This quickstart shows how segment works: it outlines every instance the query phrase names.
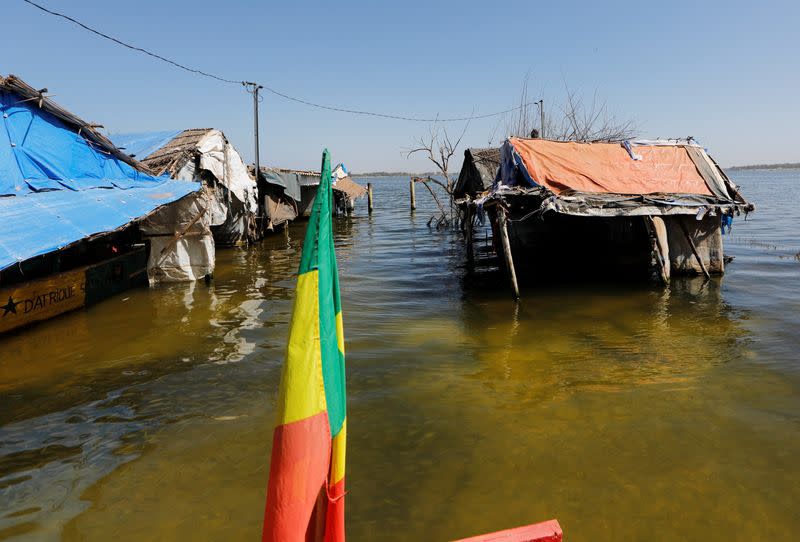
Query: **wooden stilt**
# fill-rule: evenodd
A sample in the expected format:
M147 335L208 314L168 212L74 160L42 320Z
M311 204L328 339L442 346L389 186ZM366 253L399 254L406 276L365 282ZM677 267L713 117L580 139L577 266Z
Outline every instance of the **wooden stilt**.
M367 182L368 209L368 213L371 215L373 211L373 191L372 184Z
M468 202L465 209L465 218L464 220L467 249L467 258L468 264L472 267L474 260L473 228L473 222L472 205Z
M706 267L698 250L691 236L682 219L682 217L678 217L678 222L692 250L694 255L697 260L706 279L710 279L710 274Z
M670 280L671 270L666 228L663 219L660 217L644 216L646 227L651 238L652 245L651 249L656 261L659 270L659 274L663 284L668 285Z
M519 291L511 250L507 229L505 211L502 207L498 206L497 210L498 224L506 265L508 271L513 293L515 299L519 299Z
M413 178L410 181L410 206L412 211L414 211L416 207L415 200L415 182Z

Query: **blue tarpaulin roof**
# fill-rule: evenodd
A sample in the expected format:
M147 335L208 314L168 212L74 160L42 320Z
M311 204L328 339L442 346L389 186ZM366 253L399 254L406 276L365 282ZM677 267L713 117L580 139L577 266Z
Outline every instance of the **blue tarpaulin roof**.
M164 205L200 189L199 183L176 181L150 175L121 160L106 148L83 137L77 127L69 125L53 112L56 107L40 107L41 102L19 94L4 86L0 90L0 230L0 271L16 263L63 247L89 236L118 229Z
M198 189L200 184L184 181L168 180L157 185L126 190L101 188L81 191L62 190L45 192L26 196L0 198L0 270L30 258L56 250L95 234L113 231L148 214L160 206L174 201Z
M183 130L175 130L171 131L145 132L136 133L113 134L109 136L115 145L121 149L126 153L133 156L138 160L142 160L157 150L164 146L177 136L183 132Z

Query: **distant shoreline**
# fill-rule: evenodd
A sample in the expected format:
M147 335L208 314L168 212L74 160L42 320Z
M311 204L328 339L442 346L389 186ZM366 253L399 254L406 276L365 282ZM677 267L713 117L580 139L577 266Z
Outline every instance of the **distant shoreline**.
M418 173L412 172L387 172L382 171L378 172L356 173L351 173L351 176L355 178L362 177L413 177L441 176L441 173L433 172L426 172ZM457 177L459 172L450 173L451 177Z
M746 165L742 166L733 166L725 168L730 171L743 170L772 169L800 169L800 162L798 163L789 163L767 164Z
M351 176L355 178L378 177L414 177L441 176L440 172L395 172L377 171L379 172L351 173ZM725 171L760 170L769 170L800 169L800 162L792 163L759 164L724 167ZM450 173L452 178L457 178L459 172Z

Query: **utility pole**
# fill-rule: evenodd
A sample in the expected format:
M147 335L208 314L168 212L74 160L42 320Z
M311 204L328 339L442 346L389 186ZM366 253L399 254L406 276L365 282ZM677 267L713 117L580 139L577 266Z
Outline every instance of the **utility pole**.
M261 174L261 162L258 155L258 91L265 87L249 81L241 81L248 93L253 94L253 135L255 150L255 161L256 171L255 175L257 188L259 185L258 179ZM258 214L262 217L266 217L267 207L267 199L256 196L258 207ZM263 218L261 224L257 227L264 228Z
M545 115L543 105L543 98L538 101L540 112L540 136L543 140L546 136L545 131Z
M256 185L258 186L259 182L260 168L259 141L259 113L258 109L259 99L259 90L264 87L254 82L243 82L242 84L246 87L247 91L253 95L254 132L254 160ZM266 204L262 201L258 201L259 207Z

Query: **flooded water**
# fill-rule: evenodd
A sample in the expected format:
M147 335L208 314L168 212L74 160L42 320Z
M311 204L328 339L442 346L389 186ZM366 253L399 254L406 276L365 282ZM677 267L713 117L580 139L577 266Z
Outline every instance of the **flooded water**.
M799 171L746 171L732 175L759 210L746 221L737 218L725 251L736 258L721 281L677 280L667 290L651 285L529 285L518 305L511 301L501 274L496 285L466 279L463 250L456 235L427 229L431 199L418 191L418 211L410 216L407 179L375 179L376 212L368 218L363 201L355 218L336 225L348 359L348 416L347 527L350 540L446 540L558 517L569 540L793 540L800 531L800 310ZM256 540L260 535L276 397L304 225L298 224L249 250L220 250L214 283L141 289L0 340L0 540Z

